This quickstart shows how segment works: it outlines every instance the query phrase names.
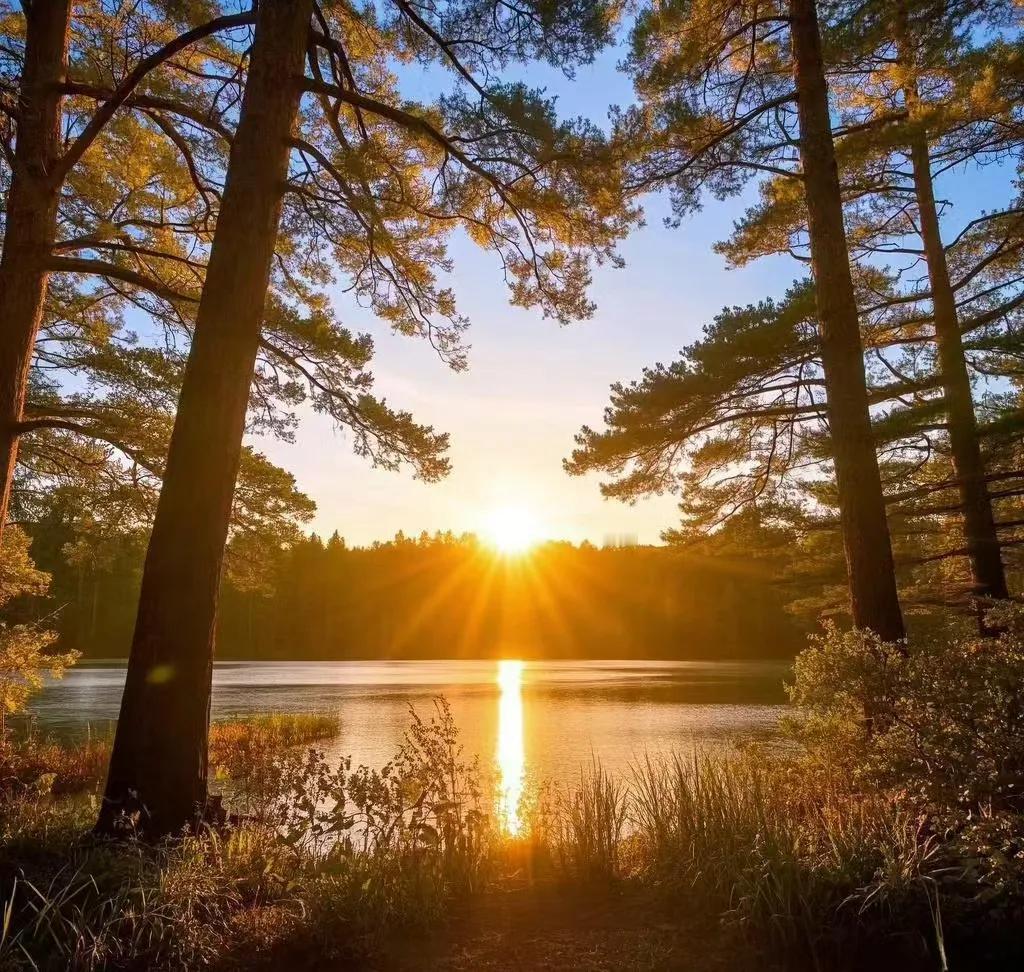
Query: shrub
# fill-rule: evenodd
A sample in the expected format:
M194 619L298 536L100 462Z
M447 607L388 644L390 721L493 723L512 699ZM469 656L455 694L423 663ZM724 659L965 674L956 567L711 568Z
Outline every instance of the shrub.
M896 792L905 803L951 824L984 813L1021 812L1024 801L1024 607L1010 603L988 613L989 624L998 630L997 636L891 645L864 631L840 632L830 624L796 660L794 681L788 692L804 717L791 722L788 728L822 770L848 778L858 787Z
M987 621L995 636L888 644L863 631L840 632L829 626L797 660L790 696L803 713L788 729L801 746L800 774L807 779L830 780L860 802L889 800L890 817L901 814L916 822L919 834L928 841L935 892L959 927L1013 926L1024 914L1024 608L1009 602L988 612ZM873 897L883 897L893 885L891 867L873 882Z
M211 773L227 784L228 794L235 810L243 815L257 816L264 812L289 785L283 771L291 764L281 757L290 750L334 737L339 733L338 718L317 714L287 714L281 713L211 723L209 737L209 761Z
M542 874L571 887L598 881L641 890L646 907L674 908L685 921L725 919L738 957L753 949L787 968L862 968L876 959L908 968L944 968L947 943L955 967L969 955L973 967L1004 968L1021 955L1014 936L1021 920L1019 816L1011 799L997 812L988 798L969 811L957 804L958 826L939 827L935 809L922 810L922 792L874 787L876 742L906 705L902 678L891 678L912 656L896 649L892 664L875 641L830 632L812 648L799 678L840 671L849 679L829 695L823 687L797 733L808 748L646 759L625 778L614 778L596 763L582 771L578 786L542 787L527 809L519 837L503 836L492 823L495 794L484 785L477 761L465 758L448 705L439 698L429 719L416 714L395 759L378 770L330 760L314 747L251 745L238 729L225 730L221 743L251 779L244 795L252 812L222 833L207 831L153 848L130 842L110 845L82 838L95 807L28 789L0 813L0 912L7 906L6 930L0 930L0 962L45 968L194 967L230 959L242 968L271 948L278 967L347 963L407 929L429 930L451 913L453 901L494 885L509 887ZM267 729L259 738L295 741L300 730Z
M18 740L9 736L0 742L0 800L26 790L62 796L83 793L97 788L103 782L109 760L110 742L108 738L90 735L79 743L68 745L41 737L33 731Z
M6 733L6 717L23 711L30 696L42 686L44 675L48 673L53 677L61 677L65 669L77 660L78 652L58 652L51 650L57 635L34 624L9 624L0 622L0 746ZM19 596L45 593L49 583L49 576L35 568L29 556L29 540L19 528L11 527L5 531L0 558L0 608Z
M35 968L195 968L233 950L240 955L266 939L321 964L327 958L343 958L372 949L384 932L438 922L453 895L479 890L485 882L493 843L477 761L465 759L447 703L440 699L430 720L416 714L397 757L379 771L352 767L349 759L334 767L316 748L271 751L242 745L243 735L231 729L222 740L234 754L247 751L240 764L264 781L275 780L279 789L248 790L254 814L223 834L208 830L151 848L136 842L98 843L83 836L96 810L89 802L58 800L36 790L6 803L0 824L0 913L8 916L0 932L0 966ZM295 741L295 733L269 730L262 736Z
M411 709L411 724L395 757L378 771L362 765L353 770L350 758L342 759L335 768L320 750L290 751L272 758L262 772L276 787L266 790L267 803L255 809L255 818L278 829L289 843L303 848L312 858L328 864L355 854L398 861L411 870L427 867L439 885L471 889L480 885L490 847L491 829L490 803L485 797L478 760L466 760L447 700L436 699L434 715L427 720Z

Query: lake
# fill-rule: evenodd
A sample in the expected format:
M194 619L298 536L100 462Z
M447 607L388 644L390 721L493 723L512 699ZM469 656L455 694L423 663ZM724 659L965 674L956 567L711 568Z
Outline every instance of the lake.
M409 721L409 706L427 716L437 695L445 695L461 730L465 751L500 771L506 799L513 808L524 785L543 780L557 781L576 777L581 766L597 758L607 770L624 771L636 758L675 750L714 749L773 737L786 706L782 682L790 666L782 662L546 661L440 661L218 662L214 668L213 719L267 712L322 712L338 716L342 733L326 747L333 755L351 754L354 762L379 767L397 751ZM50 682L33 701L32 711L41 729L66 737L108 728L116 720L124 676L124 663L87 663L70 670L62 681Z

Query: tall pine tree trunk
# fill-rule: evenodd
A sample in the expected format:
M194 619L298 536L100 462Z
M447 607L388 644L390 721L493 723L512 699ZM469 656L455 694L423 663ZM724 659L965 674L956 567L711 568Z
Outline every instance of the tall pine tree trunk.
M207 744L218 589L253 371L256 358L288 164L290 135L297 113L313 0L261 0L237 133L232 148L224 193L179 402L164 479L147 555L126 682L98 830L115 832L127 813L139 812L139 828L150 838L173 833L194 822L207 797Z
M851 275L815 0L790 0L791 37L800 126L800 152L807 209L812 268L815 283L832 450L836 475L841 526L849 581L851 609L855 626L870 629L886 640L900 640L905 634L897 590L892 549L870 417L858 313Z
M970 380L962 340L954 290L951 283L934 194L927 133L919 131L913 134L910 148L914 184L921 232L931 289L935 333L954 473L957 481L963 515L967 549L975 596L1006 599L1008 589L981 450ZM917 102L916 91L908 89L908 107Z
M0 261L0 539L5 527L18 448L18 435L36 336L41 322L47 286L47 267L56 235L56 221L62 181L56 172L61 146L61 89L65 80L71 0L41 0L26 6L26 37L13 166L7 199L3 252Z

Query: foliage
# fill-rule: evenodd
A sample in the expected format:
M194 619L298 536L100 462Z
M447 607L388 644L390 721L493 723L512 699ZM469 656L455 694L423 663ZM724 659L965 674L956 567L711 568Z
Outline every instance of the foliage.
M478 244L496 251L513 301L567 321L593 313L586 292L592 260L618 262L613 247L637 218L618 192L618 174L601 133L587 121L560 119L545 92L499 79L510 64L543 57L569 73L608 43L619 4L582 0L571 4L531 3L522 9L459 1L422 8L404 1L362 8L330 1L316 4L305 97L299 120L248 417L250 430L291 439L303 406L326 414L348 433L355 452L387 470L408 466L427 482L448 474L447 438L374 393L372 337L345 328L326 291L333 282L397 332L423 337L452 368L465 367L464 319L444 278L451 270L446 241L460 227ZM66 153L50 288L26 412L21 486L26 503L53 479L95 481L97 467L125 493L144 487L136 506L150 506L160 475L227 171L228 153L244 83L251 13L218 20L219 5L87 2L72 8L68 81L60 106ZM0 86L9 105L18 103L26 18L13 5L3 4ZM435 68L442 90L428 99L397 70L411 62ZM171 57L161 47L197 26L203 35ZM1 136L9 159L17 126L8 123Z
M325 543L314 536L283 551L269 580L273 591L268 597L251 597L226 584L220 614L219 651L237 656L334 658L379 656L420 658L492 654L497 644L526 656L575 657L690 651L694 656L785 657L801 644L802 628L783 610L787 592L777 588L778 573L750 561L749 550L715 546L693 553L640 546L598 548L589 544L547 543L520 557L503 557L472 536L432 535L402 536L364 548L347 546L336 536ZM58 579L67 584L65 571L55 564ZM114 587L102 600L115 599Z
M910 641L906 644L886 644L867 631L840 631L831 623L797 659L790 697L804 715L791 729L813 757L866 790L897 791L911 808L935 816L939 829L974 821L986 815L1024 812L1024 610L1012 603L989 611L986 620L997 636Z
M46 674L58 678L79 657L77 652L58 652L49 650L57 635L34 624L14 624L0 623L0 746L4 745L6 716L23 711L30 696L41 687ZM45 592L49 581L48 576L35 568L29 556L29 541L25 534L15 527L5 531L0 559L0 606L7 605L11 600L24 595L37 595Z
M48 495L65 494L80 517L79 532L86 542L111 529L145 531L153 514L220 199L245 71L251 13L219 18L220 4L109 3L72 4L67 80L60 105L63 154L53 183L60 200L56 239L48 257L49 287L25 408L16 496L19 516L37 519ZM408 461L424 479L435 480L447 473L446 439L371 394L372 340L343 328L317 289L324 276L300 257L287 266L294 240L280 250L282 272L265 314L264 354L253 385L249 428L291 439L299 406L312 405L351 430L356 451L391 469ZM286 539L312 515L312 505L288 475L248 448L244 451L232 527L235 534L259 533L255 543ZM0 28L5 42L0 64L0 85L8 105L18 105L27 14L4 2ZM12 109L1 137L5 153L0 169L5 187L18 125ZM193 42L172 53L165 46L194 28Z
M260 820L281 831L289 844L299 845L314 858L328 864L339 855L349 856L354 852L412 862L435 855L439 883L469 889L478 885L492 829L478 762L464 760L458 733L446 700L435 699L435 714L427 721L411 709L411 725L396 756L379 770L363 766L353 769L350 758L343 759L334 769L322 752L313 749L283 753L269 761L269 774L277 785L243 792L244 806Z
M726 758L700 754L645 761L636 768L633 780L634 812L648 878L688 903L722 911L743 933L795 966L830 968L856 964L865 954L900 955L921 962L920 948L935 949L943 928L933 926L928 901L941 866L933 839L920 832L914 820L883 798L859 798L826 777L804 772L802 767L783 757L756 750Z
M290 748L307 745L337 736L340 723L336 717L307 713L272 713L264 715L218 721L211 724L209 738L209 757L211 765L217 773L235 780L243 779L254 764Z
M930 183L954 168L986 174L1020 155L1020 18L1012 3L871 2L855 3L816 3L824 55L869 388L869 400L904 602L912 612L931 612L939 605L968 606L975 586L964 557L969 552L959 508L961 475L952 466L943 393L955 382L938 367L932 304L910 155L911 140L926 138ZM651 365L638 380L613 384L603 428L583 427L566 468L572 474L604 473L603 493L628 502L661 491L679 494L682 524L664 534L672 543L701 544L731 518L748 513L803 540L798 559L811 575L834 580L840 523L813 288L801 280L780 300L724 310L675 361ZM616 115L631 189L669 188L676 223L711 197L733 196L754 180L760 195L718 250L736 267L768 254L794 257L805 268L810 260L806 204L801 179L787 3L681 1L640 5L625 66L636 82L640 102ZM975 213L958 190L948 202L945 182L935 182L943 222L954 204L963 231L944 247L963 339L969 383L974 387L983 457L1007 562L1016 567L1020 506L1019 416L1020 201L1012 196L993 212ZM839 585L814 596L813 607L834 611L844 598ZM960 393L957 422L974 427Z
M37 789L6 802L0 830L0 879L13 920L0 944L0 961L41 962L44 968L107 968L136 963L183 969L207 962L228 948L253 949L260 919L295 938L290 948L314 950L320 956L356 954L385 929L437 922L450 896L480 889L490 863L491 828L478 766L462 756L457 731L446 703L438 699L433 717L424 720L414 713L406 739L393 761L380 770L350 769L350 759L333 768L317 749L281 751L265 741L308 741L337 726L328 720L282 717L254 722L252 734L235 725L210 744L226 772L240 772L237 808L251 811L227 836L208 831L155 847L82 842L77 835L88 818Z
M7 805L0 840L0 876L19 878L8 882L11 919L0 955L13 964L27 952L44 967L100 968L145 963L178 969L225 958L242 965L270 947L279 962L350 960L357 954L376 951L396 932L436 930L456 900L520 881L524 838L507 838L465 815L457 825L443 780L454 767L443 711L439 721L411 730L437 764L406 763L413 775L332 770L318 753L299 754L274 801L286 812L276 820L251 818L223 836L210 832L154 847L84 843L77 837L89 819L73 804L32 794ZM834 781L806 773L800 763L761 752L732 757L682 756L644 763L623 780L592 769L542 808L548 823L529 820L531 880L557 882L567 891L610 882L644 889L668 907L711 917L720 915L757 950L768 948L783 967L846 968L870 954L902 955L920 965L943 945L960 955L973 911L957 885L948 849L885 798L862 799ZM332 805L328 790L342 773L352 787L349 812ZM1007 908L1016 891L1004 885L985 905ZM425 778L437 782L418 801L414 792ZM372 829L373 839L352 836L365 821ZM474 786L467 775L457 788L467 794ZM329 822L343 825L332 835Z
M628 501L650 493L677 492L682 494L683 529L695 536L712 532L733 516L752 507L770 510L801 499L796 488L804 478L823 475L806 454L824 420L823 382L818 354L813 288L807 283L792 287L783 300L726 309L704 330L702 339L686 347L677 361L648 368L639 380L613 385L602 431L585 426L576 437L577 446L565 467L573 476L599 470L611 478L601 486L604 495Z
M999 426L1020 430L1019 401L1008 385L1017 383L1019 352L1020 189L1009 179L997 208L979 212L968 192L948 192L946 173L956 170L992 180L991 171L1019 157L1021 130L1014 63L1020 58L1020 19L1011 2L954 3L914 0L854 6L827 19L825 42L846 221L873 397L875 432L887 491L890 526L914 575L902 585L905 604L946 601L969 606L973 593L1003 589L992 566L978 560L978 544L1003 543L1003 560L1011 560L1016 546L1021 467L1008 443L992 435ZM776 171L760 185L760 199L737 224L733 238L718 247L735 266L767 254L790 254L807 261L807 214L791 180ZM973 527L962 524L961 505L972 511ZM963 226L962 232L941 239L948 225Z
M920 832L933 846L942 866L941 883L968 913L975 907L991 917L1019 913L1024 883L1024 618L1020 605L1007 602L989 611L985 620L995 637L967 636L912 640L907 644L887 644L862 631L840 632L830 625L797 660L791 696L802 712L789 728L804 750L799 771L810 778L839 780L851 797L866 800L882 794L916 821Z
M49 582L49 576L35 567L29 554L30 541L25 533L15 528L10 539L5 539L0 562L0 606L5 606L13 599L26 595L37 595L45 592Z
M784 605L794 592L779 587L788 574L775 562L792 559L794 545L787 530L745 522L746 535L737 526L699 549L684 552L644 546L598 548L591 544L545 543L521 557L503 557L472 536L445 534L401 536L365 547L350 546L340 538L301 537L280 548L238 535L230 541L218 612L217 650L220 658L290 658L333 659L387 654L392 657L442 657L452 654L491 654L498 643L516 644L516 652L574 657L689 651L695 656L786 657L798 650L811 623L789 617ZM90 657L119 657L130 645L144 554L143 538L107 533L85 549L102 555L66 561L74 541L74 525L57 516L32 525L36 558L52 574L51 601L64 606L53 622L65 644Z
M230 917L242 907L292 900L285 885L276 876L284 863L282 850L271 843L258 843L242 832L224 840L208 834L157 849L89 844L80 837L91 811L80 804L63 807L24 802L12 808L4 823L2 868L5 873L10 923L0 954L9 968L94 969L140 966L184 969L209 963L231 934Z
M714 756L700 752L645 759L624 777L613 777L596 764L582 771L578 783L550 789L527 807L523 836L505 836L491 823L491 794L475 761L464 758L449 710L440 699L430 719L415 715L396 759L376 771L343 760L336 767L316 748L281 751L246 744L235 727L213 749L245 754L231 764L240 772L235 808L250 811L225 833L209 831L155 847L82 841L80 834L92 819L87 807L36 790L7 801L0 819L0 883L5 882L10 916L0 958L15 966L29 954L41 967L91 969L141 964L181 969L215 961L244 966L270 954L279 964L349 960L379 951L396 933L437 930L456 902L520 884L525 866L532 882L554 882L566 891L612 885L641 891L672 911L721 918L749 944L731 947L770 953L782 968L856 968L873 956L898 957L910 967L934 967L945 949L954 965L970 954L980 967L1005 967L1015 954L1011 937L1022 909L1021 860L1007 859L978 894L976 858L994 859L1016 839L1007 814L984 816L972 830L949 834L927 824L898 792L860 792L844 766L762 748ZM294 740L321 723L313 721L280 732Z
M11 733L0 746L0 800L19 794L34 793L42 795L66 796L94 792L105 779L110 755L110 742L108 738L91 734L84 740L73 745L67 745L41 737L32 730L23 736Z

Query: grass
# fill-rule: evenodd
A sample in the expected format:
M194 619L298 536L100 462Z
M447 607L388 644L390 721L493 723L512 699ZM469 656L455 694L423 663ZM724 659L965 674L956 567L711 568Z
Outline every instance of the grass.
M84 740L69 743L46 737L31 729L21 736L0 740L0 799L28 790L49 792L56 796L70 796L98 790L105 779L112 741L110 735L89 733ZM275 754L290 747L309 745L335 737L339 730L338 719L327 715L275 713L253 717L228 719L212 723L210 727L209 746L210 767L214 776L226 779L243 777L249 768L265 762Z
M29 788L7 801L0 816L0 966L54 968L320 967L332 962L346 966L504 969L511 955L585 968L671 968L695 961L711 968L854 969L870 964L905 969L1010 967L1022 907L1019 882L980 892L964 880L963 849L887 796L858 794L849 784L790 758L755 751L646 760L620 778L590 764L572 785L544 790L531 802L521 834L513 839L499 831L487 810L491 798L474 762L463 759L451 717L442 703L434 720L416 719L396 760L382 771L333 766L319 753L294 749L332 731L328 723L267 720L215 730L220 770L256 812L223 834L209 831L155 848L94 842L85 835L94 811L89 795L64 796ZM411 940L403 966L393 943Z
M97 787L104 779L110 755L110 741L107 737L90 735L78 744L70 745L41 737L33 733L18 741L0 741L0 794L11 794L27 788L48 791L59 797L82 793Z
M280 848L241 832L224 839L209 833L156 848L95 843L86 836L95 812L89 802L80 798L60 806L25 803L7 821L0 872L20 871L6 884L6 911L11 917L0 953L0 967L92 969L135 967L190 968L206 964L222 952L232 937L232 915L289 900L287 885L277 874L287 872Z
M672 889L681 897L701 900L755 943L804 966L829 968L850 960L851 950L880 946L889 953L912 942L908 959L929 960L943 931L932 921L926 891L934 886L939 870L934 843L890 801L859 795L820 777L807 778L796 764L755 752L728 758L698 755L644 763L634 770L631 806L647 878Z
M336 717L319 714L297 714L274 713L259 716L215 722L211 725L209 741L211 765L229 774L239 754L269 752L295 746L306 745L336 737L339 731L339 722Z
M581 768L576 785L557 793L554 818L556 824L553 843L563 869L582 881L607 881L619 877L623 871L620 856L623 845L623 835L629 821L630 795L623 783L606 773L596 759L590 766Z

